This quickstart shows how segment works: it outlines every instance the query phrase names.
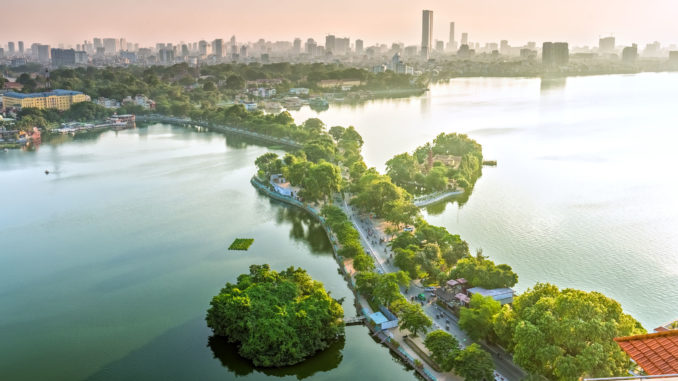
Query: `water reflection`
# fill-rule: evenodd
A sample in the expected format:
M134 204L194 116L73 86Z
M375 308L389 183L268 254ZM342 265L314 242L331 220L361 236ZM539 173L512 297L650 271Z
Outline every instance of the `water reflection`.
M278 225L291 224L289 237L295 241L306 245L313 254L331 254L331 245L328 240L321 224L305 212L295 207L291 207L274 200L270 200L270 203L277 206L276 217L276 222Z
M540 89L542 93L553 91L562 90L566 87L567 81L567 77L542 77L540 83Z
M262 373L266 375L279 377L294 376L299 380L307 378L312 376L319 372L327 372L338 367L343 358L342 352L345 345L345 339L343 336L334 342L330 347L323 351L318 353L309 359L301 363L291 366L279 368L268 368L256 367L248 360L238 355L238 349L236 344L230 343L223 337L215 336L211 336L208 340L207 346L212 350L214 357L220 361L223 367L225 367L237 377L246 376L254 372Z

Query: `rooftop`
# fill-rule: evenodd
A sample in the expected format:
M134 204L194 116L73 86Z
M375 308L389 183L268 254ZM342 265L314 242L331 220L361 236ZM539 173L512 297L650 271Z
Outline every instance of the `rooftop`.
M474 287L467 290L471 294L477 293L486 296L490 296L496 299L498 298L500 299L514 296L514 291L510 288L485 289L481 287Z
M662 332L615 338L618 345L647 373L651 375L657 375L678 374L678 330L671 330Z
M457 285L467 284L467 280L463 278L459 278L459 279L452 280L448 280L446 283L448 286L453 287Z
M69 90L56 89L48 92L30 93L23 93L9 92L4 95L6 97L16 98L18 99L33 98L53 96L58 96L75 95L84 94L81 92Z
M373 321L373 322L378 325L386 322L389 320L381 313L383 312L376 312L374 313L369 315L369 319Z

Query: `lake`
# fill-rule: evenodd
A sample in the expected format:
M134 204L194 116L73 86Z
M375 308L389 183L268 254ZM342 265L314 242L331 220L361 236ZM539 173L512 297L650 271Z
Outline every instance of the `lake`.
M145 379L187 380L288 378L357 379L414 379L414 374L371 339L365 327L347 327L345 340L299 366L277 370L256 369L233 353L235 348L211 336L203 320L211 297L254 263L269 263L275 270L299 265L324 284L336 298L344 297L345 316L354 316L353 297L339 272L323 230L306 215L259 195L249 183L255 158L270 150L239 137L157 124L148 127L57 138L33 151L0 152L0 197L4 201L0 218L0 379L100 380ZM457 234L498 262L510 264L519 275L518 292L540 282L600 291L614 298L649 330L678 316L678 205L675 170L678 119L673 110L678 79L677 74L643 74L624 76L579 77L560 80L481 78L458 79L434 86L422 97L373 101L360 106L333 106L319 114L307 108L292 113L298 122L316 116L332 125L354 125L365 139L364 154L367 163L381 170L392 155L412 150L443 132L465 132L483 145L485 158L499 161L497 167L486 167L469 198L435 205L424 211L426 219ZM226 251L234 237L256 239L248 252Z

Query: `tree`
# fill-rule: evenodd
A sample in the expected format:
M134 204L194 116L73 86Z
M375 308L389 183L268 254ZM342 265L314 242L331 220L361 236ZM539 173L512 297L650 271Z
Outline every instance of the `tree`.
M469 308L461 308L459 322L459 327L466 331L469 336L474 340L488 339L492 339L494 335L493 317L501 310L501 304L490 296L484 296L477 293L472 295L469 306Z
M226 80L226 88L232 90L239 90L243 88L245 84L245 80L240 76L238 75L230 75Z
M255 160L255 164L260 172L267 177L271 175L276 173L280 173L282 166L282 162L279 158L277 154L270 152L260 156Z
M459 352L455 360L454 368L456 373L468 381L487 381L494 380L494 364L491 355L485 351L477 344L474 343Z
M458 261L455 268L450 272L450 278L456 279L461 278L467 279L470 284L474 286L490 289L508 287L512 287L518 282L518 275L513 272L511 267L507 265L497 265L492 261L480 255L481 256L463 258Z
M372 294L375 300L382 305L389 307L392 302L402 297L399 286L404 286L410 283L410 277L402 271L397 273L390 273L382 274L378 277Z
M419 304L405 302L399 305L399 310L397 314L399 318L399 328L409 330L415 337L418 332L422 331L432 326L432 321L425 313Z
M322 134L324 130L325 126L324 122L321 120L317 118L311 118L306 120L303 124L303 128L312 136L317 136Z
M291 267L281 272L272 271L268 265L251 265L249 274L240 275L236 284L229 283L212 299L206 318L207 324L213 331L215 335L223 336L230 342L238 344L238 354L251 360L257 366L272 367L292 365L300 362L319 351L325 349L344 333L343 310L339 302L331 298L320 282L313 280L303 269Z
M613 339L617 337L646 333L641 325L629 315L624 313L619 303L597 292L588 292L572 289L559 290L556 286L539 283L513 300L513 310L503 309L495 316L494 329L501 342L506 343L509 348L513 348L515 362L529 372L541 375L551 380L567 380L582 377L598 378L620 376L626 375L630 365L628 357L619 347Z
M216 91L217 88L216 88L215 84L211 81L206 81L203 85L203 90L208 91Z
M363 272L365 271L369 271L373 270L375 266L373 261L371 257L363 252L358 253L353 260L353 266L355 270Z
M420 170L418 164L413 156L407 153L403 153L393 157L393 158L386 162L386 172L395 184L397 184L411 192L414 192L414 175Z
M344 127L338 126L334 126L329 129L329 134L336 140L334 141L339 141L342 137L344 135L345 129Z
M458 342L456 338L447 332L440 330L436 330L428 334L424 340L424 344L431 354L431 358L445 371L449 371L453 369L455 360L460 351Z

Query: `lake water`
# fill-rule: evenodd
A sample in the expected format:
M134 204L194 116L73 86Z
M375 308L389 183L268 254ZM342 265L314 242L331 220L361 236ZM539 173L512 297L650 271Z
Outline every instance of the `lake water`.
M243 378L410 379L415 376L371 339L365 327L348 327L345 341L300 366L276 371L254 369L234 354L234 348L211 338L203 319L211 297L253 263L268 263L278 270L293 265L304 267L338 297L343 297L346 316L354 315L353 298L338 270L323 232L306 215L259 196L249 183L255 158L269 150L238 138L162 125L60 140L31 152L0 152L0 313L0 379L18 380L225 379ZM678 82L677 74L643 74L630 76L585 77L541 83L539 79L460 79L434 87L423 97L371 102L359 107L337 106L319 114L306 108L292 114L299 120L317 115L330 125L354 125L365 138L364 156L369 165L383 169L385 160L398 153L412 150L442 132L466 132L483 144L485 157L499 161L497 168L486 168L467 202L437 205L424 212L429 222L447 227L497 261L510 264L520 276L519 291L539 281L603 292L616 299L648 329L678 317L678 205L675 170L678 118L673 110ZM256 239L248 253L225 250L235 237Z
M365 378L414 379L414 374L393 358L388 349L373 341L365 326L346 327L346 340L301 365L277 370L254 369L236 354L233 346L212 338L203 318L213 295L253 264L269 263L276 270L298 265L323 282L335 298L343 297L346 317L354 316L353 296L340 274L323 230L304 213L271 201L257 193L248 181L255 171L254 160L269 149L245 143L242 139L163 125L62 140L59 144L43 144L36 152L0 152L0 198L4 201L0 221L0 380L127 380L131 379L204 380L283 378L301 379L313 376L336 380ZM235 237L256 239L248 252L226 250Z
M354 125L365 139L364 154L367 164L383 170L387 160L395 154L413 150L443 132L464 132L482 144L485 158L499 161L496 168L485 168L470 198L461 207L456 203L431 207L424 215L430 223L446 227L495 260L512 266L520 278L517 290L522 291L538 282L550 282L560 286L600 291L617 300L649 330L678 317L678 179L675 166L678 161L678 115L676 111L678 73L578 77L556 80L484 78L456 79L447 84L433 86L428 94L419 98L370 102L366 105L333 107L319 114L309 109L293 112L298 120L316 116L330 125Z

